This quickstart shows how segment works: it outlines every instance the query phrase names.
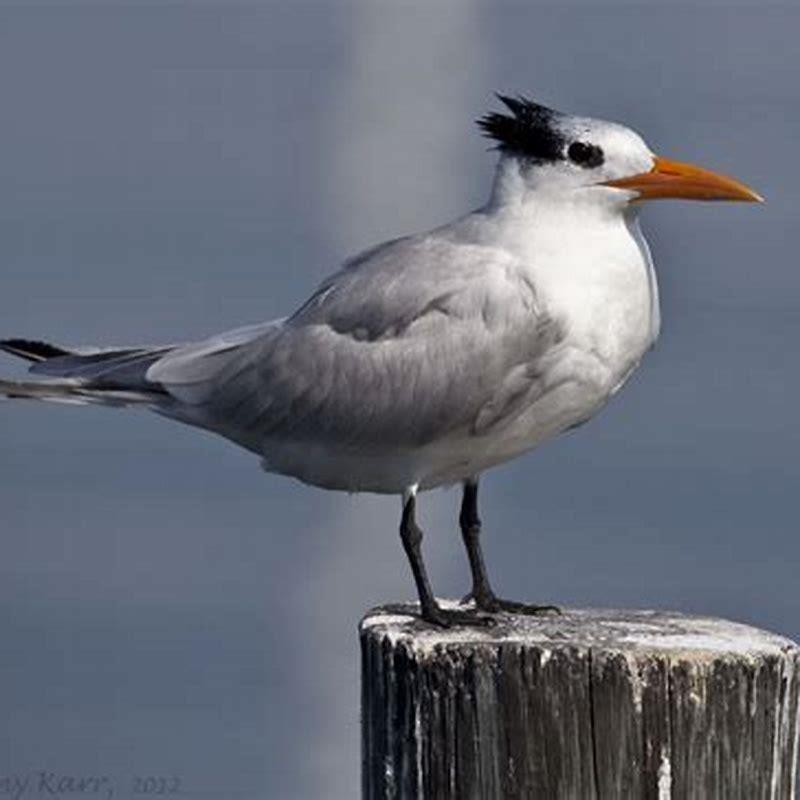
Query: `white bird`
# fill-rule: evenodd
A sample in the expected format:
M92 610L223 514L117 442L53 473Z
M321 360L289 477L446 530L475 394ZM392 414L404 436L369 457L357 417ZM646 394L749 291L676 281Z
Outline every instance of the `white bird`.
M658 290L652 260L637 221L642 202L654 198L760 201L760 197L741 183L697 167L655 156L637 133L622 125L559 113L521 97L498 96L506 110L479 119L481 130L495 141L501 157L487 205L435 230L386 242L351 259L289 317L228 332L197 343L101 349L68 349L18 338L1 342L2 349L33 362L31 372L44 378L23 382L0 381L0 396L123 406L144 406L173 419L216 432L260 456L264 468L326 489L400 494L403 505L400 532L418 590L422 618L437 625L487 621L479 612L536 613L554 608L499 600L489 583L479 543L478 478L486 469L516 457L594 415L625 382L659 334ZM474 610L442 609L432 592L421 554L422 533L415 521L417 491L462 482L460 525L472 572Z

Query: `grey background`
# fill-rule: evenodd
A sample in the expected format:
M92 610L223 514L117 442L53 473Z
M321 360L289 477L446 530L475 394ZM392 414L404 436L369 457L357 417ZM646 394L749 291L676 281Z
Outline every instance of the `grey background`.
M644 222L659 270L664 318L663 338L625 390L591 425L487 476L482 494L487 551L496 583L510 596L558 603L660 607L727 616L800 637L797 596L798 372L798 93L797 5L764 3L593 3L403 2L277 3L0 3L0 332L77 343L175 340L285 314L346 256L379 240L438 224L484 201L495 162L471 122L490 105L492 89L527 92L564 110L621 120L641 131L655 150L735 174L768 197L764 207L665 203L645 209ZM0 775L43 769L113 777L123 798L131 775L180 775L187 796L217 798L352 798L358 794L357 619L369 605L414 596L397 535L397 499L329 494L261 473L255 459L223 441L145 414L6 403L0 409ZM423 497L426 548L438 593L457 596L467 589L466 566L455 527L456 491L439 491ZM2 372L20 373L12 359L1 360Z

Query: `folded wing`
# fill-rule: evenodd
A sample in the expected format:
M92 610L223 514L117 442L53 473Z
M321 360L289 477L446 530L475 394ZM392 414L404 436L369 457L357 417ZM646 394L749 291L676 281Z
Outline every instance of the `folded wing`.
M541 383L536 365L561 339L560 327L542 310L534 288L510 257L494 249L425 237L396 241L356 259L326 282L293 317L267 325L254 337L221 345L218 340L173 350L147 368L147 380L162 387L176 402L167 412L190 423L210 428L257 452L267 452L271 442L288 440L362 449L416 448L456 430L469 434L482 433L514 415Z

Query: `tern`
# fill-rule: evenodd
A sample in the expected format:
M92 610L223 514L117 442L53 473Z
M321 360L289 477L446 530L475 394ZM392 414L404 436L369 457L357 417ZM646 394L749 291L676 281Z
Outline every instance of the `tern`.
M595 415L622 386L658 338L660 323L657 283L650 252L638 224L642 203L657 198L759 202L760 196L740 182L696 166L655 155L636 132L620 124L561 113L520 96L497 96L504 107L477 120L482 133L494 141L500 157L487 205L439 228L383 243L350 259L289 317L230 331L199 342L153 346L67 348L21 338L0 341L1 349L30 361L34 380L0 382L0 397L148 408L171 419L214 432L258 455L265 470L330 490L398 494L402 500L400 535L416 584L422 619L439 626L487 622L495 612L537 614L558 609L503 600L492 590L482 554L477 500L479 476L489 468L517 457ZM432 591L421 551L423 534L415 519L418 492L453 483L464 486L459 521L472 577L471 603L463 608L443 608Z

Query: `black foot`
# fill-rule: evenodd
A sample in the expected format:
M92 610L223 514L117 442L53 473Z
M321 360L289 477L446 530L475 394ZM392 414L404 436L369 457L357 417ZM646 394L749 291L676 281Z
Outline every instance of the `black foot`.
M478 610L490 613L496 613L503 612L507 613L531 616L542 616L550 614L560 615L561 611L557 606L549 605L541 605L529 604L501 599L492 595L487 597L474 598L475 604Z
M497 624L492 618L482 615L476 610L469 610L461 611L445 609L436 607L422 612L421 616L424 621L441 628L448 628L460 626L475 627L492 627Z

